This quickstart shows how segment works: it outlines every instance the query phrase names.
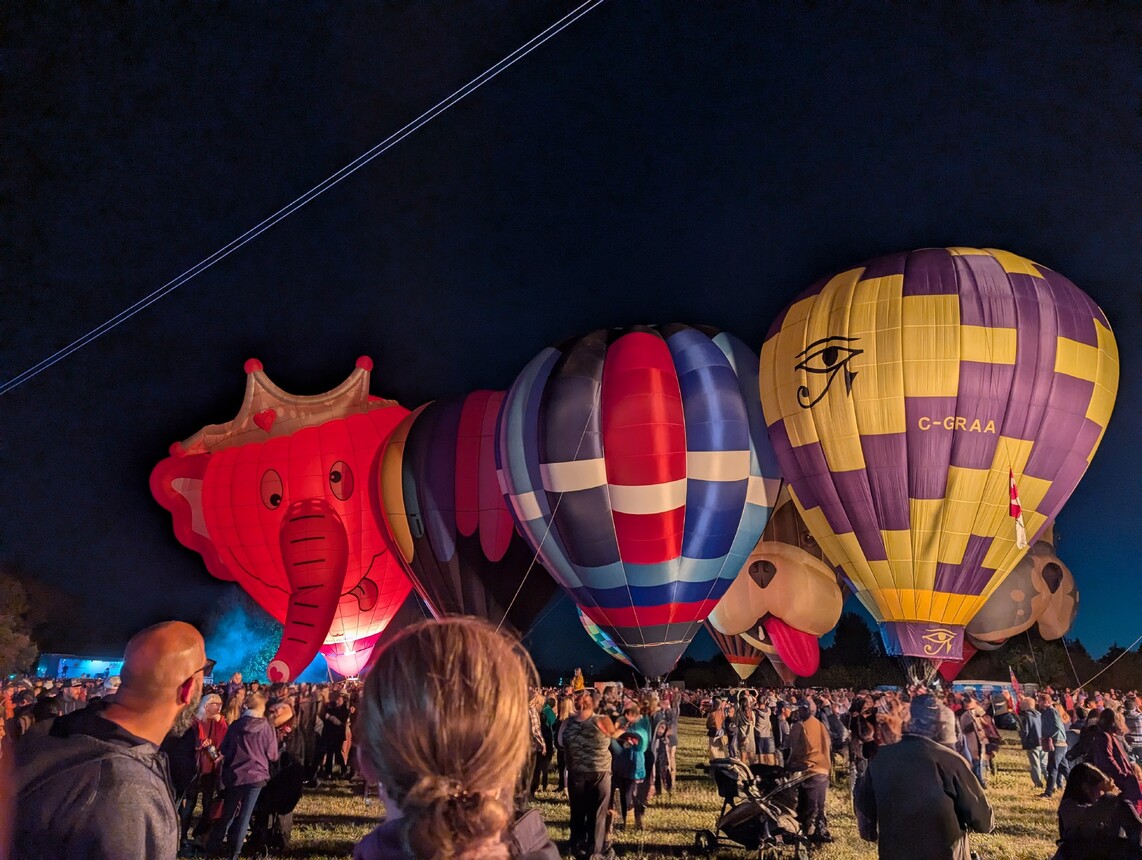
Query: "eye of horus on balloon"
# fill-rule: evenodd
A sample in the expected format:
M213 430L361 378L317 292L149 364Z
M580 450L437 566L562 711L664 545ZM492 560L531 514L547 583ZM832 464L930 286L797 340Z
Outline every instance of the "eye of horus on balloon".
M810 374L825 375L826 379L819 393L813 398L809 385L803 385L798 388L797 395L799 405L804 408L811 407L821 400L828 391L837 375L843 371L846 389L846 394L851 394L852 384L857 372L848 369L849 362L865 351L852 347L860 338L837 336L830 336L814 342L796 356L799 361L795 368Z
M926 655L950 654L953 642L957 638L955 633L947 628L931 628L920 637L927 643L922 647Z

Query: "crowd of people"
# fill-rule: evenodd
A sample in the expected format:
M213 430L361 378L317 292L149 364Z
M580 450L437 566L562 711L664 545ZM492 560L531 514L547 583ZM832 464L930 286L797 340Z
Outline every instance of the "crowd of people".
M824 802L831 775L845 769L861 836L879 843L880 857L969 857L968 831L991 832L996 820L986 794L988 779L996 773L995 755L1003 741L1000 728L1016 731L1028 760L1030 790L1047 799L1066 786L1059 808L1059 859L1142 857L1142 705L1137 692L1086 693L1048 688L1016 701L1006 688L979 696L972 691L935 694L925 689L869 691L742 690L703 701L711 761L732 757L750 765L778 765L812 774L799 784L798 819L804 836L816 842L831 842Z
M862 838L878 842L880 857L969 857L968 831L989 832L996 822L986 791L1004 729L1015 730L1028 759L1029 791L1048 799L1061 790L1058 858L1138 856L1142 823L1142 704L1135 693L1040 690L1036 696L885 690L734 689L714 692L587 685L578 669L568 686L541 688L530 658L520 644L476 619L455 618L413 625L383 648L363 682L264 685L237 675L215 684L201 635L189 625L174 621L144 630L129 642L121 676L102 679L14 679L4 688L0 767L14 768L15 809L0 817L0 848L9 822L14 859L231 856L256 848L289 849L293 808L306 788L335 779L374 788L385 812L383 823L355 847L356 860L420 857L517 857L552 860L561 856L532 802L538 794L566 796L571 818L566 856L595 860L612 856L615 831L643 828L647 807L675 790L680 715L704 717L710 761L729 759L797 774L797 822L807 842L831 842L825 796L843 772Z

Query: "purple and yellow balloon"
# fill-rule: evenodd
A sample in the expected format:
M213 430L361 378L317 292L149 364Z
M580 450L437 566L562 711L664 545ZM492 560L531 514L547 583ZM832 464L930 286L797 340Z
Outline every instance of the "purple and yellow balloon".
M1030 543L1053 520L1084 474L1102 438L1114 405L1119 373L1118 350L1107 319L1094 302L1065 277L1019 256L994 249L949 248L890 254L822 280L798 297L773 323L761 350L760 389L769 435L798 508L829 559L840 567L860 600L880 623L887 652L906 658L911 675L930 678L931 664L961 658L965 627L1027 550L1009 513L1012 481L1016 485Z

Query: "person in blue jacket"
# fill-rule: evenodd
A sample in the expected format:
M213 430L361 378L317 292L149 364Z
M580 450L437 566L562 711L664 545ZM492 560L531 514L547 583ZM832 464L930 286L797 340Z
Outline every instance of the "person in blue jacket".
M645 797L638 788L646 777L646 753L650 745L650 720L634 702L627 702L618 726L623 732L612 744L615 784L619 791L621 821L620 826L625 828L629 810L633 808L635 829L642 830L645 807Z

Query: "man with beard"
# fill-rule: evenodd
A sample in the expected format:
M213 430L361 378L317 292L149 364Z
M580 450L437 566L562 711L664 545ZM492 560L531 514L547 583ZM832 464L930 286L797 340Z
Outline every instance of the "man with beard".
M12 860L144 858L151 860L175 860L179 845L179 828L166 760L158 748L169 731L185 732L193 722L202 693L203 677L212 671L201 634L189 624L172 620L140 631L127 644L119 691L112 702L98 704L57 719L49 733L30 735L17 746L17 809Z

